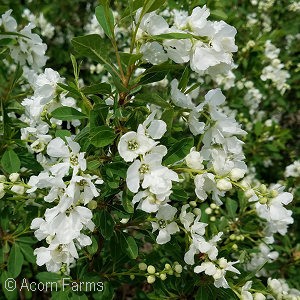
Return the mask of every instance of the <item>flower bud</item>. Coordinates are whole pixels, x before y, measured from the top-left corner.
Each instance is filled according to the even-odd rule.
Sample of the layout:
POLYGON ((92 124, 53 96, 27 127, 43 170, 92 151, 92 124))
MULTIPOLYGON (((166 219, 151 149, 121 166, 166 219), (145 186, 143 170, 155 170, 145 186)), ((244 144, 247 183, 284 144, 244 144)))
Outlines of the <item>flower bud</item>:
POLYGON ((265 197, 263 197, 259 199, 259 203, 262 204, 266 204, 268 201, 269 200, 265 197))
POLYGON ((260 191, 263 193, 266 193, 267 189, 266 185, 264 184, 263 183, 260 187, 260 191))
POLYGON ((181 274, 183 269, 182 266, 180 264, 176 264, 174 268, 174 270, 175 272, 180 274, 180 272, 181 274))
POLYGON ((211 216, 210 219, 211 222, 215 222, 216 221, 216 217, 215 216, 211 216))
POLYGON ((233 244, 232 247, 232 248, 235 252, 238 248, 237 244, 233 244))
POLYGON ((205 209, 205 213, 209 215, 212 214, 212 209, 209 207, 208 207, 205 209))
POLYGON ((271 190, 270 195, 273 199, 274 198, 278 196, 278 191, 276 190, 271 190))
POLYGON ((196 201, 191 201, 189 202, 190 206, 194 207, 198 206, 197 205, 196 201))
POLYGON ((16 182, 19 178, 19 174, 17 173, 11 173, 9 176, 9 180, 12 182, 16 182))
POLYGON ((242 178, 243 178, 245 174, 245 170, 244 170, 237 168, 233 168, 231 171, 229 177, 230 175, 231 180, 236 181, 237 181, 242 178))
POLYGON ((226 179, 223 178, 223 179, 218 180, 217 183, 217 188, 222 191, 228 191, 232 189, 232 185, 230 181, 226 179))
POLYGON ((147 269, 147 265, 143 262, 141 263, 139 263, 138 267, 141 271, 145 271, 147 269))
POLYGON ((193 213, 197 216, 201 215, 201 209, 199 208, 194 208, 193 211, 193 213))
POLYGON ((91 210, 93 210, 97 208, 97 201, 93 200, 92 200, 88 203, 87 207, 91 210))
POLYGON ((245 191, 245 196, 246 198, 250 198, 255 195, 255 193, 253 189, 249 189, 245 191))
POLYGON ((264 300, 267 298, 261 293, 256 293, 253 295, 253 299, 256 300, 264 300))
POLYGON ((153 284, 154 283, 156 279, 154 275, 151 275, 147 276, 147 281, 149 284, 153 284))
POLYGON ((217 207, 218 206, 214 203, 211 203, 210 205, 211 209, 216 209, 217 207))
POLYGON ((130 277, 131 280, 135 279, 135 275, 131 274, 130 277))
POLYGON ((163 273, 161 274, 160 275, 160 279, 164 281, 167 277, 168 276, 164 273, 163 273))
POLYGON ((147 272, 150 274, 155 274, 156 271, 154 266, 150 265, 147 267, 147 272))
POLYGON ((0 175, 0 182, 5 182, 6 180, 6 179, 5 175, 0 175))
POLYGON ((166 271, 171 270, 171 265, 167 263, 166 265, 165 263, 165 270, 168 270, 166 271))
POLYGON ((24 186, 16 185, 14 185, 11 189, 11 191, 17 194, 21 194, 20 195, 24 194, 25 189, 24 186))

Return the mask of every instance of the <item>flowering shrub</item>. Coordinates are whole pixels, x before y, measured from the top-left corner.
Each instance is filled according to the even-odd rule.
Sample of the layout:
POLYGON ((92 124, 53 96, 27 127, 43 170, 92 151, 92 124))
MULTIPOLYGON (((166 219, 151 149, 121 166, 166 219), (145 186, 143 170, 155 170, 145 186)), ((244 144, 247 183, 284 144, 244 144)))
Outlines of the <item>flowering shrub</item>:
MULTIPOLYGON (((22 18, 31 22, 27 25, 18 25, 12 9, 5 9, 0 20, 1 71, 0 210, 0 264, 2 292, 7 299, 29 299, 36 297, 59 299, 223 299, 300 299, 299 254, 300 246, 295 215, 299 214, 297 203, 300 168, 296 150, 286 152, 286 144, 295 149, 293 126, 284 125, 285 95, 297 94, 297 68, 292 61, 286 64, 272 39, 272 20, 269 14, 275 1, 251 2, 251 8, 258 11, 249 13, 242 27, 236 18, 225 22, 227 5, 210 8, 204 2, 202 6, 185 3, 180 6, 172 1, 166 6, 163 1, 147 0, 111 6, 105 1, 87 7, 87 12, 95 10, 82 25, 82 30, 67 28, 67 37, 62 35, 61 26, 51 24, 42 11, 35 15, 27 6, 22 12, 22 18), (250 31, 250 38, 241 47, 237 47, 235 21, 241 31, 250 31), (67 45, 70 38, 72 50, 55 59, 56 48, 67 45), (43 37, 49 40, 49 58, 43 37), (264 57, 256 62, 257 51, 264 57), (12 278, 15 288, 7 284, 12 278), (272 98, 282 99, 274 104, 272 98), (40 35, 33 31, 36 25, 40 35)), ((299 35, 286 35, 288 54, 299 35)), ((295 1, 285 9, 296 14, 299 6, 295 1)), ((297 106, 293 105, 290 113, 295 113, 297 106)))

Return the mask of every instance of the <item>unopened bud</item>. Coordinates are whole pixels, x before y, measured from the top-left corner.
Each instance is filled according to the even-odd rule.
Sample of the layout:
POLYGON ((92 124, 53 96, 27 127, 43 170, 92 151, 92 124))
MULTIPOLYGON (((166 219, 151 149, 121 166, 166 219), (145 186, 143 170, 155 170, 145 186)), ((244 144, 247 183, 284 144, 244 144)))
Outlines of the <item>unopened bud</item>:
POLYGON ((9 180, 12 182, 16 182, 19 178, 19 173, 13 173, 9 175, 9 180))
POLYGON ((167 276, 165 273, 161 273, 163 274, 159 274, 161 275, 159 276, 161 280, 165 281, 164 280, 168 277, 167 276))
POLYGON ((147 272, 150 274, 155 274, 156 270, 154 266, 150 265, 147 267, 147 272))
POLYGON ((217 188, 222 191, 228 191, 232 189, 232 185, 230 181, 226 179, 223 178, 223 179, 218 180, 217 183, 217 188))
POLYGON ((151 275, 147 276, 147 281, 149 284, 153 284, 154 283, 156 279, 154 275, 151 275))
POLYGON ((242 178, 244 177, 245 173, 245 171, 241 169, 237 168, 233 168, 230 173, 230 176, 231 180, 236 181, 237 181, 242 178))
POLYGON ((138 267, 141 271, 145 271, 147 269, 147 265, 143 262, 141 263, 139 263, 138 267))
POLYGON ((263 197, 259 199, 259 203, 262 204, 266 204, 268 201, 269 200, 265 197, 263 197))

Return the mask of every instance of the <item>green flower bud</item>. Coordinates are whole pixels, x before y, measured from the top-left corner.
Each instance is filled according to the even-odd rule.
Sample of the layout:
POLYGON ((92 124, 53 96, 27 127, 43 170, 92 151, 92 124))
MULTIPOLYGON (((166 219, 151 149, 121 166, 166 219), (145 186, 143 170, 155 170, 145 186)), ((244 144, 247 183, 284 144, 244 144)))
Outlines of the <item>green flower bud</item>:
POLYGON ((155 274, 156 270, 154 266, 150 265, 147 267, 147 272, 150 274, 155 274))

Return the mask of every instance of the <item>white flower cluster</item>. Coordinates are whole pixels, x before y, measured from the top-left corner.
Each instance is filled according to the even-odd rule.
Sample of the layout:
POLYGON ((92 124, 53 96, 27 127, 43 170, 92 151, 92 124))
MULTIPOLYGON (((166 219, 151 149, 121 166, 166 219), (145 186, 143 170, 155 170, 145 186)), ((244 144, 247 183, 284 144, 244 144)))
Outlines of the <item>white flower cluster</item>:
POLYGON ((270 40, 267 40, 265 44, 265 55, 271 62, 271 64, 264 67, 262 71, 262 73, 260 77, 263 81, 271 80, 275 88, 283 95, 290 87, 286 82, 289 77, 290 79, 290 75, 287 70, 284 70, 284 65, 280 60, 278 57, 280 50, 273 45, 270 40))
POLYGON ((252 285, 252 281, 247 281, 243 287, 241 289, 241 295, 240 299, 243 300, 265 300, 266 298, 263 294, 259 292, 255 292, 253 293, 249 291, 251 289, 252 285))
POLYGON ((245 135, 246 133, 235 120, 233 117, 229 117, 223 113, 220 107, 225 103, 225 98, 220 89, 210 90, 205 96, 205 100, 197 106, 193 103, 190 96, 183 93, 178 89, 178 82, 176 79, 171 82, 171 99, 175 105, 183 108, 190 109, 188 121, 190 130, 194 135, 203 134, 202 142, 203 146, 200 153, 192 149, 186 159, 187 166, 199 174, 196 175, 194 180, 196 188, 195 192, 198 198, 203 201, 208 197, 208 193, 212 193, 212 198, 219 206, 223 203, 218 196, 224 196, 226 191, 232 188, 231 180, 236 181, 242 178, 246 172, 247 167, 243 160, 245 159, 242 149, 243 142, 236 137, 236 135, 245 135), (202 161, 207 161, 207 169, 211 169, 215 174, 200 170, 204 169, 202 161), (208 119, 208 125, 198 119, 203 113, 208 119))
POLYGON ((5 175, 0 175, 0 199, 3 198, 7 191, 9 190, 14 193, 19 195, 23 195, 25 191, 25 186, 24 182, 20 179, 20 174, 18 173, 11 173, 7 179, 5 175))
POLYGON ((285 280, 286 279, 276 279, 268 278, 268 288, 271 290, 273 297, 270 294, 270 299, 290 300, 300 300, 300 291, 296 289, 292 288, 293 289, 290 288, 285 280))
POLYGON ((190 17, 187 12, 181 11, 174 11, 174 23, 171 28, 163 17, 159 16, 155 12, 147 13, 140 19, 141 10, 138 10, 136 17, 136 24, 140 23, 138 35, 140 39, 153 40, 142 44, 140 51, 143 55, 143 58, 152 64, 160 64, 170 59, 177 63, 185 63, 190 62, 191 69, 201 75, 205 73, 209 74, 214 77, 216 74, 228 72, 233 67, 232 52, 237 52, 237 47, 235 44, 236 29, 223 21, 207 21, 210 14, 209 9, 206 6, 194 8, 190 17), (189 34, 188 38, 165 39, 161 44, 159 40, 155 40, 155 35, 165 34, 189 34))
MULTIPOLYGON (((19 118, 29 126, 21 129, 21 139, 30 143, 30 151, 37 153, 41 153, 53 137, 49 134, 49 129, 62 125, 62 121, 51 117, 51 112, 58 107, 65 106, 72 107, 80 110, 76 105, 76 100, 71 97, 67 97, 65 93, 58 93, 58 83, 63 83, 64 81, 57 72, 47 67, 43 73, 39 75, 34 75, 31 79, 31 83, 34 93, 34 95, 29 98, 24 99, 21 104, 25 109, 25 113, 19 118)), ((72 120, 71 123, 75 127, 81 124, 79 120, 72 120)), ((42 158, 40 154, 37 158, 42 164, 42 158)), ((68 126, 71 125, 69 121, 68 126)))
POLYGON ((284 175, 286 177, 300 177, 300 160, 298 160, 294 162, 290 165, 286 167, 284 175))
POLYGON ((25 66, 27 64, 36 71, 40 70, 45 64, 47 60, 47 56, 45 56, 47 45, 43 43, 39 35, 32 33, 32 29, 36 26, 30 23, 18 32, 17 23, 15 19, 11 16, 12 10, 8 10, 1 16, 0 21, 0 26, 4 27, 4 32, 8 33, 8 35, 1 35, 0 39, 11 37, 9 33, 17 33, 22 35, 25 37, 19 36, 15 36, 16 43, 9 44, 10 53, 16 64, 20 64, 21 66, 25 66))
POLYGON ((34 250, 34 254, 37 255, 37 264, 40 266, 45 264, 49 272, 56 272, 60 271, 68 273, 69 269, 78 257, 77 249, 90 245, 92 242, 89 236, 85 235, 82 231, 87 230, 93 231, 95 226, 92 220, 92 211, 86 206, 91 202, 93 198, 100 195, 95 185, 104 183, 100 178, 83 173, 86 169, 86 161, 78 143, 74 142, 72 138, 66 137, 67 143, 60 138, 55 138, 51 140, 47 147, 47 154, 49 158, 44 157, 48 162, 49 167, 42 172, 37 176, 32 176, 27 184, 31 187, 26 193, 33 193, 40 189, 49 189, 48 194, 44 198, 45 202, 58 204, 55 207, 46 209, 44 218, 35 218, 31 224, 31 229, 35 230, 35 235, 38 240, 45 240, 50 245, 47 247, 41 247, 34 250), (70 172, 72 176, 70 180, 66 181, 64 177, 69 176, 70 172))
POLYGON ((133 198, 133 204, 139 202, 138 208, 150 213, 151 212, 155 212, 159 209, 160 205, 166 203, 171 192, 172 185, 172 181, 179 181, 178 174, 162 165, 162 159, 167 153, 166 147, 158 144, 157 140, 161 138, 166 131, 166 125, 164 121, 154 119, 156 112, 154 111, 149 116, 144 122, 145 123, 139 125, 137 132, 132 131, 128 132, 121 137, 118 146, 118 150, 121 157, 127 162, 133 162, 127 170, 127 174, 126 183, 129 190, 136 194, 133 198))
POLYGON ((41 13, 37 16, 32 13, 27 7, 26 9, 24 9, 22 16, 32 23, 37 27, 41 29, 41 35, 46 37, 50 39, 54 36, 55 31, 55 27, 50 23, 47 21, 43 13, 41 13))
POLYGON ((269 191, 263 183, 260 187, 255 189, 250 187, 249 183, 243 182, 242 181, 242 185, 246 188, 245 195, 250 202, 255 202, 255 208, 258 216, 263 219, 267 221, 264 231, 265 237, 268 238, 273 239, 273 234, 278 233, 282 235, 286 234, 288 225, 293 223, 294 221, 292 217, 292 211, 285 208, 284 206, 289 204, 293 200, 293 195, 288 192, 284 192, 284 187, 279 184, 275 184, 270 186, 269 191))
MULTIPOLYGON (((245 266, 245 269, 252 272, 256 271, 256 276, 261 276, 268 277, 268 275, 265 269, 263 268, 258 271, 256 270, 258 269, 262 267, 265 263, 270 263, 274 261, 279 257, 279 253, 276 251, 271 251, 271 247, 266 244, 262 242, 258 245, 259 252, 255 252, 251 254, 251 259, 249 263, 245 266)), ((271 240, 267 242, 274 242, 274 239, 271 239, 271 240)))
POLYGON ((233 262, 229 262, 223 257, 218 259, 218 249, 216 245, 221 239, 223 232, 220 232, 207 241, 204 236, 205 234, 205 229, 208 224, 206 223, 200 222, 201 215, 201 211, 197 211, 197 216, 192 212, 187 212, 187 208, 188 210, 191 205, 187 204, 182 206, 181 212, 179 218, 184 227, 185 231, 189 235, 189 239, 191 242, 189 249, 185 254, 184 259, 185 262, 190 265, 195 265, 195 259, 194 257, 196 254, 201 255, 202 263, 194 268, 194 273, 199 273, 203 272, 207 275, 212 276, 214 280, 214 285, 218 288, 222 287, 225 288, 229 288, 228 282, 225 278, 226 272, 228 271, 240 274, 239 270, 232 266, 239 261, 233 262))
POLYGON ((237 83, 237 87, 241 90, 241 89, 246 88, 247 90, 246 94, 244 96, 244 103, 248 108, 249 106, 249 112, 252 116, 256 113, 257 113, 259 105, 264 97, 260 91, 260 90, 255 87, 253 81, 243 79, 237 83))

